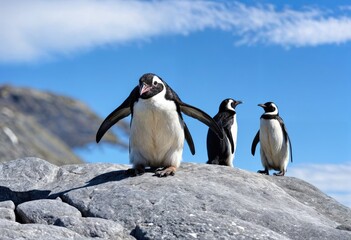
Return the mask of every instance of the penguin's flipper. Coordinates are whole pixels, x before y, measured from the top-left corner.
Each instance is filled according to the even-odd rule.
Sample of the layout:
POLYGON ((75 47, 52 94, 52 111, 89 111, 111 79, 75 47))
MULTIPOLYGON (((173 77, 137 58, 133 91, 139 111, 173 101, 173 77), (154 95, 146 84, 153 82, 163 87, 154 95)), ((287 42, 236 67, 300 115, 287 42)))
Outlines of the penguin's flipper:
POLYGON ((292 147, 289 135, 286 136, 288 136, 289 144, 290 152, 291 162, 293 162, 292 148, 292 147))
POLYGON ((111 113, 108 115, 99 128, 96 135, 96 142, 98 143, 106 132, 116 123, 120 120, 126 117, 131 114, 131 109, 135 101, 137 101, 139 94, 139 88, 138 86, 133 89, 133 90, 124 102, 117 108, 111 113))
POLYGON ((219 124, 217 125, 222 126, 223 129, 226 134, 231 146, 231 153, 234 153, 235 149, 235 145, 233 135, 232 137, 231 127, 233 123, 233 119, 232 115, 224 114, 219 115, 221 116, 216 115, 214 118, 214 120, 219 124))
POLYGON ((187 104, 180 101, 178 102, 180 109, 180 111, 187 115, 196 119, 197 119, 211 128, 211 130, 215 132, 217 136, 221 139, 223 139, 223 133, 220 128, 214 120, 208 114, 201 110, 197 108, 187 104))
POLYGON ((280 116, 276 116, 276 118, 278 121, 283 131, 284 138, 287 143, 289 137, 287 131, 286 127, 283 120, 280 116))
POLYGON ((259 135, 260 131, 258 131, 252 143, 251 150, 252 155, 254 156, 255 154, 255 150, 257 145, 259 141, 259 135))
POLYGON ((184 130, 185 138, 187 142, 189 147, 192 154, 193 156, 195 153, 195 148, 193 140, 189 130, 187 126, 183 120, 184 128, 184 130))
POLYGON ((233 137, 231 132, 229 128, 225 127, 223 128, 229 140, 231 147, 231 153, 234 153, 235 147, 233 137))
POLYGON ((283 121, 283 120, 279 115, 277 119, 278 120, 283 130, 283 134, 286 142, 289 142, 290 154, 291 162, 293 162, 292 150, 292 146, 289 135, 288 134, 286 126, 283 121))

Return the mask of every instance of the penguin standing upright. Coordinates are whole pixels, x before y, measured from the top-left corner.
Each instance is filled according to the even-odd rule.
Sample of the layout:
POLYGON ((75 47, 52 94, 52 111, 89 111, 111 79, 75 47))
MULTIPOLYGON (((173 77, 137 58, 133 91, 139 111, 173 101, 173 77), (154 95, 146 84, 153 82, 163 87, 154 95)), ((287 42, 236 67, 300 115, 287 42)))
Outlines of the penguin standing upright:
POLYGON ((208 130, 207 139, 207 144, 208 164, 216 164, 220 165, 233 166, 233 161, 236 149, 237 135, 237 129, 236 110, 236 106, 242 103, 241 101, 237 101, 233 99, 229 98, 222 101, 219 107, 219 111, 214 117, 214 119, 218 125, 222 130, 225 138, 221 139, 210 129, 208 130))
POLYGON ((187 115, 197 119, 207 125, 222 139, 223 133, 213 119, 208 114, 197 108, 182 102, 176 93, 170 88, 166 82, 156 75, 151 73, 146 73, 139 80, 139 85, 135 87, 125 101, 104 120, 99 129, 96 136, 96 141, 99 142, 108 129, 120 120, 132 114, 131 123, 129 147, 129 153, 130 161, 134 166, 129 172, 134 175, 144 174, 145 167, 162 168, 156 171, 156 175, 162 177, 174 174, 181 162, 184 142, 186 140, 190 148, 191 153, 195 155, 195 149, 193 141, 187 126, 183 120, 181 112, 187 115))
POLYGON ((266 104, 257 104, 264 109, 265 113, 261 115, 260 122, 260 129, 257 133, 252 143, 251 152, 253 156, 255 153, 256 146, 260 141, 260 150, 261 160, 264 170, 259 170, 258 173, 269 175, 269 170, 273 169, 280 172, 273 175, 280 176, 284 176, 287 170, 287 166, 290 158, 292 163, 293 160, 292 155, 292 149, 291 142, 284 123, 282 118, 279 115, 278 109, 276 105, 272 102, 267 102, 266 104))

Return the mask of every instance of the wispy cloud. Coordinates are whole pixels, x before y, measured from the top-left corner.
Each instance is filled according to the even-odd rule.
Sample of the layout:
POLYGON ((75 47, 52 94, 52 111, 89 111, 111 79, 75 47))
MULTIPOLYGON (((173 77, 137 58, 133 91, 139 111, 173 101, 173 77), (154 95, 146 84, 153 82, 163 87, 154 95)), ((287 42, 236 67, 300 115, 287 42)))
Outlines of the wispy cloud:
POLYGON ((301 164, 292 168, 288 172, 289 176, 293 176, 304 180, 314 185, 326 193, 345 205, 351 207, 351 190, 350 186, 351 180, 351 162, 341 164, 301 164))
POLYGON ((9 62, 38 60, 58 55, 70 54, 79 51, 110 44, 122 44, 132 41, 142 41, 149 40, 155 37, 176 34, 186 35, 190 33, 207 29, 217 29, 234 33, 235 41, 238 45, 267 44, 274 44, 286 47, 297 46, 314 46, 322 44, 338 44, 351 41, 351 15, 348 6, 341 6, 334 10, 323 10, 313 7, 296 10, 289 8, 278 9, 272 5, 247 5, 239 2, 191 1, 132 1, 84 0, 70 1, 61 0, 41 1, 14 1, 1 2, 0 15, 0 61, 9 62))

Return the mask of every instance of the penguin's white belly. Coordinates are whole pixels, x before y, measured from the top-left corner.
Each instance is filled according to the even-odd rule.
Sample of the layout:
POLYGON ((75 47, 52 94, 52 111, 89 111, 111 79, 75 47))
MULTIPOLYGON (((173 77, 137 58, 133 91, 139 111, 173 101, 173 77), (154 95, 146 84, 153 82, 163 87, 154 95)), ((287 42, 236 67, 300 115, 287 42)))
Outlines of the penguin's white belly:
POLYGON ((287 158, 289 157, 287 143, 284 138, 283 132, 279 122, 273 119, 271 120, 261 119, 260 128, 260 140, 261 150, 264 154, 269 167, 276 170, 281 170, 285 169, 289 159, 287 158))
POLYGON ((234 151, 232 154, 232 148, 230 142, 228 138, 226 138, 228 146, 229 146, 228 151, 228 156, 226 160, 228 166, 233 166, 233 160, 235 155, 237 139, 237 123, 235 118, 232 126, 231 127, 231 131, 230 129, 233 138, 234 144, 234 151))
POLYGON ((139 164, 152 167, 160 167, 179 166, 181 161, 184 141, 184 131, 174 102, 164 99, 159 99, 155 98, 145 100, 141 99, 134 105, 133 117, 131 125, 130 142, 130 161, 135 166, 139 164))

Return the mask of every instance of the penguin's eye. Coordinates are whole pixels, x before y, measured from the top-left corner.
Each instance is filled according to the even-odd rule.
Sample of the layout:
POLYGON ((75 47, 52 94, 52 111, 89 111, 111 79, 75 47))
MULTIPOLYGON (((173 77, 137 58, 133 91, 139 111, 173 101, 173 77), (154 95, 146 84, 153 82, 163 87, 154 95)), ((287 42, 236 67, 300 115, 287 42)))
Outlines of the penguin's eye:
POLYGON ((157 81, 154 81, 153 84, 155 86, 157 86, 158 82, 157 84, 157 81))

